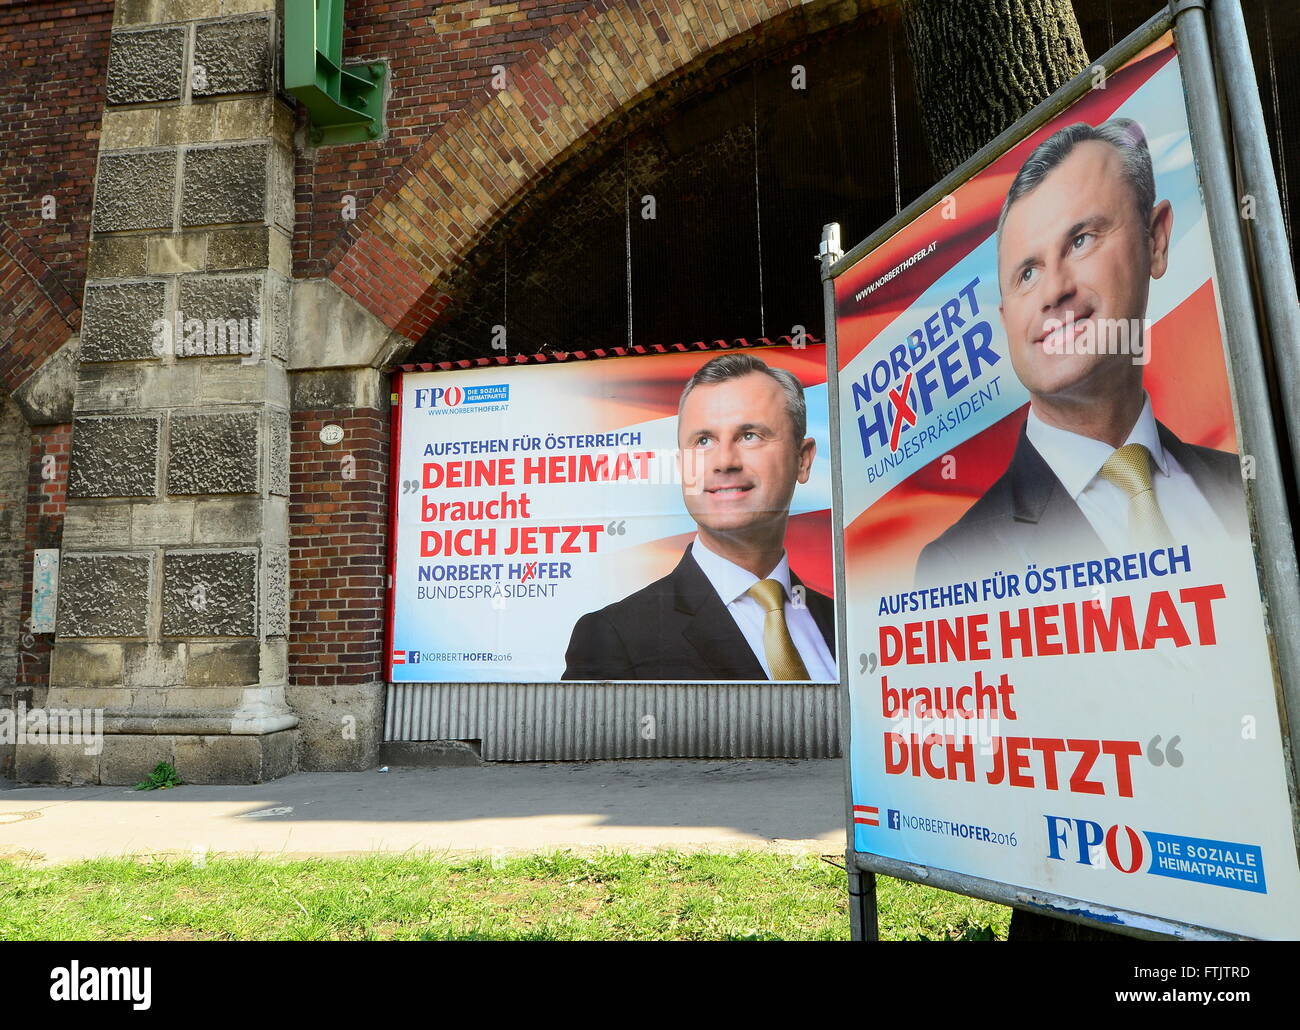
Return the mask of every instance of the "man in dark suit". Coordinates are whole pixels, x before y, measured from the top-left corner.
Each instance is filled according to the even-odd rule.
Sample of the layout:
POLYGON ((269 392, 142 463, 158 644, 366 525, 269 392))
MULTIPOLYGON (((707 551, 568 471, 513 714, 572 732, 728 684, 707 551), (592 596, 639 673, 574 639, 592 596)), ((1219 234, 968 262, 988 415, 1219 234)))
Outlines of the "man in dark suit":
POLYGON ((1244 498, 1238 456, 1184 443, 1155 418, 1142 376, 1150 356, 1145 317, 1151 280, 1166 273, 1173 214, 1169 201, 1155 202, 1154 176, 1145 138, 1135 121, 1116 118, 1097 127, 1078 122, 1055 133, 1033 151, 1011 184, 998 223, 998 281, 1012 367, 1030 393, 1030 410, 1008 469, 962 518, 921 552, 917 581, 932 584, 1046 563, 1183 543, 1195 538, 1243 532, 1244 498))
MULTIPOLYGON (((1032 562, 1040 567, 1111 553, 1073 499, 1022 429, 1014 455, 1005 473, 990 488, 953 526, 923 549, 917 567, 917 583, 935 585, 959 579, 1017 570, 1032 562)), ((1156 424, 1163 450, 1188 474, 1205 497, 1220 524, 1231 532, 1244 532, 1243 492, 1237 455, 1184 443, 1163 425, 1156 424)))
POLYGON ((801 384, 790 372, 773 368, 750 354, 724 354, 706 363, 686 383, 679 406, 678 430, 684 502, 700 531, 674 570, 663 578, 598 611, 584 615, 575 625, 566 654, 565 680, 836 681, 832 600, 805 587, 790 571, 784 545, 790 505, 796 485, 807 481, 817 445, 806 435, 806 408, 801 384))

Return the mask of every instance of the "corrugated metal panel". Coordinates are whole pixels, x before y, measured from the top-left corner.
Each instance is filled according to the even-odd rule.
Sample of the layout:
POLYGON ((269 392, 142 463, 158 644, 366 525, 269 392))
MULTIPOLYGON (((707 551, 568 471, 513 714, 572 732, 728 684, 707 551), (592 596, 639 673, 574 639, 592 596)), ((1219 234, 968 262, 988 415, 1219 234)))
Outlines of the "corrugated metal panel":
POLYGON ((776 757, 827 758, 839 756, 836 685, 750 684, 692 685, 668 684, 564 684, 389 684, 385 720, 385 741, 481 739, 483 759, 498 761, 571 760, 652 757, 776 757))

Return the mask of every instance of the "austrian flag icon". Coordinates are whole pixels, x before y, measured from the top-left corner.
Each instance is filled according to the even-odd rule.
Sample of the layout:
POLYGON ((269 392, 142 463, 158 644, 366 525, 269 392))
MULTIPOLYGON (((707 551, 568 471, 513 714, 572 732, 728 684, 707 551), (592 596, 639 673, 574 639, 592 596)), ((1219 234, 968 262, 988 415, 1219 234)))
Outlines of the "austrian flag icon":
POLYGON ((879 807, 859 805, 853 805, 854 823, 856 824, 879 827, 879 807))
POLYGON ((407 652, 403 650, 394 650, 392 653, 392 663, 395 665, 399 665, 406 664, 406 658, 407 652))

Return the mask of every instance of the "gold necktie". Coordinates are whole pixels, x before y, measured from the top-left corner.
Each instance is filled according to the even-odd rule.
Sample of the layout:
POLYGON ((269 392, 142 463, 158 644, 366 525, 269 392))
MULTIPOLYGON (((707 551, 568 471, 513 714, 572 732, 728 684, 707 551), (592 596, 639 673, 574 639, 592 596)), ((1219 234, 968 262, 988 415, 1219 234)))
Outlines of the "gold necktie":
POLYGON ((810 678, 806 668, 795 646, 787 627, 784 610, 785 593, 783 585, 775 579, 767 579, 754 584, 746 593, 758 602, 765 612, 763 639, 765 655, 770 668, 770 678, 774 681, 802 681, 810 678))
POLYGON ((1128 514, 1130 535, 1140 546, 1162 546, 1172 543, 1172 536, 1157 502, 1152 481, 1152 458, 1147 448, 1140 443, 1130 443, 1115 450, 1102 466, 1098 475, 1120 488, 1129 498, 1128 514))

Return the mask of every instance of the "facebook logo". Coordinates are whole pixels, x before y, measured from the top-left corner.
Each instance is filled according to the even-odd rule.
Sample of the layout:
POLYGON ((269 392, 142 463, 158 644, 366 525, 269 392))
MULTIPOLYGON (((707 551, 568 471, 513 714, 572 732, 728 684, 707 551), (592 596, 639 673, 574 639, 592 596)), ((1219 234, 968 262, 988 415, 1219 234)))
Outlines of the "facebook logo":
POLYGON ((890 829, 896 830, 900 830, 901 819, 900 810, 890 809, 887 812, 887 824, 890 829))
POLYGON ((408 664, 418 664, 421 660, 421 656, 420 652, 416 650, 408 651, 408 664))

